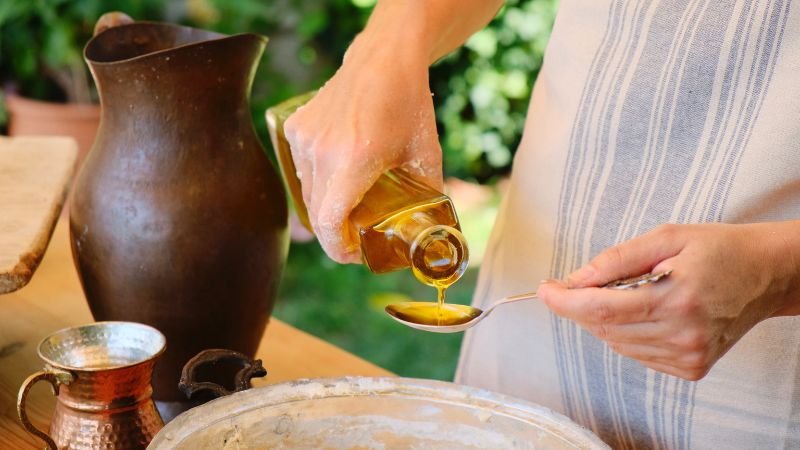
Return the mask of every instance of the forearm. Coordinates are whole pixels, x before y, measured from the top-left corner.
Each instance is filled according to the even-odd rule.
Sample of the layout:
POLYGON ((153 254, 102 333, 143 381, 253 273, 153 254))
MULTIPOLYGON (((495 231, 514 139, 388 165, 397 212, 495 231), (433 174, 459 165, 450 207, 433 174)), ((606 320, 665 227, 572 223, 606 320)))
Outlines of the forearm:
POLYGON ((412 52, 415 57, 421 58, 429 65, 464 43, 469 36, 486 25, 494 16, 503 3, 503 0, 379 0, 361 37, 397 51, 412 52))

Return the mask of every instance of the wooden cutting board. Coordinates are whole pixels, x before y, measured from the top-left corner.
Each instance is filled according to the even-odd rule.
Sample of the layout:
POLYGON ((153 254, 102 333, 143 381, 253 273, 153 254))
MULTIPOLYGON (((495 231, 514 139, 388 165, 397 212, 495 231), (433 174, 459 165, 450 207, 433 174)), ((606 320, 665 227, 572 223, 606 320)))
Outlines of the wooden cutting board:
POLYGON ((66 198, 75 170, 77 144, 71 137, 0 137, 0 294, 14 291, 24 286, 30 281, 44 254, 66 198))

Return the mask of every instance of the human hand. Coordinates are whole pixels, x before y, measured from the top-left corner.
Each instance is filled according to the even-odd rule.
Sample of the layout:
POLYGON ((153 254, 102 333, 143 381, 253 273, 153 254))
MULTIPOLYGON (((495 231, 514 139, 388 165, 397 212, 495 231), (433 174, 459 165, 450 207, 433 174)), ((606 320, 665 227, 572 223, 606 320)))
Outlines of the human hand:
POLYGON ((355 263, 361 260, 358 236, 348 220, 350 213, 366 192, 385 171, 400 167, 420 181, 438 189, 442 189, 441 150, 438 142, 432 96, 428 83, 428 55, 407 43, 396 46, 367 33, 357 37, 345 56, 342 66, 309 103, 290 116, 285 125, 285 134, 289 142, 312 226, 324 250, 334 261, 355 263))
POLYGON ((747 332, 760 321, 770 317, 797 312, 798 282, 798 267, 793 256, 798 254, 798 221, 767 224, 734 225, 718 224, 688 225, 667 225, 602 252, 587 265, 572 273, 566 282, 544 282, 538 289, 539 298, 556 314, 573 320, 621 354, 636 360, 649 368, 690 380, 698 380, 705 376, 714 364, 747 332), (673 269, 672 275, 658 283, 625 291, 597 288, 613 280, 649 272, 661 272, 673 269))

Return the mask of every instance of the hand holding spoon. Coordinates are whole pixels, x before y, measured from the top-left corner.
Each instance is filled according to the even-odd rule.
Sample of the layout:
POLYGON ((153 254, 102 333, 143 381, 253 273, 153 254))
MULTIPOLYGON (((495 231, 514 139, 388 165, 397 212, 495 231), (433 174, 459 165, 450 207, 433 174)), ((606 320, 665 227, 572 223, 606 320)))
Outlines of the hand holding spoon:
MULTIPOLYGON (((389 305, 385 308, 386 312, 399 322, 410 327, 425 331, 440 333, 452 333, 464 331, 472 327, 484 319, 498 306, 524 300, 529 300, 537 297, 537 293, 533 292, 506 297, 496 301, 484 310, 466 305, 454 304, 444 304, 440 307, 447 310, 447 320, 442 322, 432 321, 431 317, 437 316, 431 313, 439 308, 439 304, 434 302, 406 302, 389 305)), ((656 282, 668 276, 672 271, 670 270, 665 272, 655 274, 651 273, 632 278, 614 281, 602 287, 616 290, 632 289, 647 284, 656 282)))

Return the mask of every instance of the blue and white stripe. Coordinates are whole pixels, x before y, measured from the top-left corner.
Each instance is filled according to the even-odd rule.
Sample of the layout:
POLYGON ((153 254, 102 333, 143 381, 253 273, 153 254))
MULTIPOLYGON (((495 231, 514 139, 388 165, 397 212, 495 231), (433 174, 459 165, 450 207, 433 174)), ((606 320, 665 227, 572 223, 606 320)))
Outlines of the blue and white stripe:
MULTIPOLYGON (((780 56, 792 0, 612 0, 608 12, 606 29, 590 66, 573 123, 560 194, 551 272, 553 278, 563 278, 605 248, 646 232, 661 223, 721 222, 731 189, 780 56)), ((569 321, 551 317, 565 413, 594 430, 614 448, 691 448, 695 384, 651 371, 609 350, 604 344, 569 321)))

